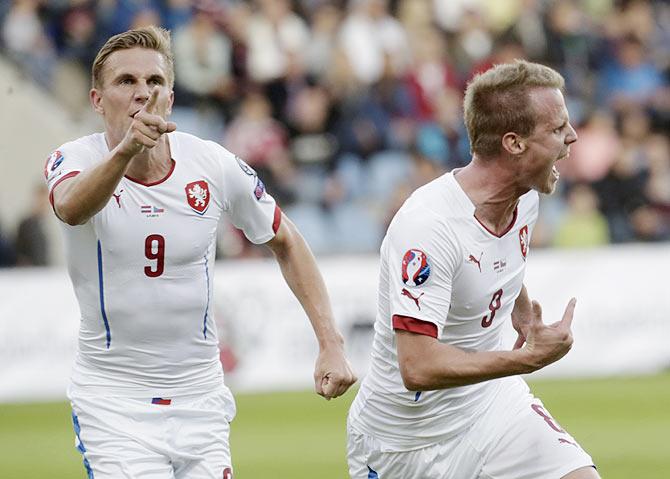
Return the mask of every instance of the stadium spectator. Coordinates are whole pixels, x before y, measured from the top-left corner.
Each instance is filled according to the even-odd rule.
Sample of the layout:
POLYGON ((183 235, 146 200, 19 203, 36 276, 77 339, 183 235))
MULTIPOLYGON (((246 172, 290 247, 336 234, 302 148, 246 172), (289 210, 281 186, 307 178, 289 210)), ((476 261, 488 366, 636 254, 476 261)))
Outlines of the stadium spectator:
POLYGON ((590 456, 560 427, 518 375, 536 371, 562 358, 572 347, 571 327, 576 299, 569 301, 562 319, 551 325, 544 324, 539 303, 530 301, 523 280, 529 244, 537 218, 539 193, 550 194, 555 190, 559 175, 553 164, 568 157, 570 145, 577 140, 561 91, 565 82, 558 72, 541 65, 521 61, 497 66, 470 81, 465 94, 464 111, 473 157, 468 165, 440 177, 415 191, 393 219, 381 247, 380 288, 370 369, 350 409, 348 421, 348 455, 350 476, 355 479, 394 477, 430 478, 461 477, 599 479, 590 456), (519 336, 511 351, 502 349, 502 325, 509 320, 519 336))
POLYGON ((662 216, 662 222, 665 226, 666 231, 670 229, 670 141, 667 137, 660 134, 656 134, 649 137, 646 144, 649 169, 649 178, 646 185, 646 195, 649 200, 651 205, 662 216))
POLYGON ((649 59, 645 47, 640 39, 633 35, 628 36, 618 39, 613 58, 608 58, 603 66, 598 87, 601 104, 605 104, 618 111, 622 111, 635 106, 653 106, 660 91, 664 91, 667 85, 662 73, 649 59))
MULTIPOLYGON (((166 0, 164 8, 162 9, 165 26, 168 29, 173 31, 189 23, 192 15, 193 0, 166 0)), ((195 7, 199 7, 204 2, 196 3, 195 7)))
POLYGON ((341 26, 340 37, 340 45, 355 77, 359 83, 366 86, 376 84, 388 70, 394 76, 401 76, 405 71, 410 61, 410 51, 407 36, 401 24, 388 12, 388 0, 355 0, 350 3, 349 11, 341 26))
POLYGON ((610 170, 621 148, 619 136, 616 130, 613 117, 605 111, 595 111, 586 119, 585 123, 578 131, 580 140, 571 149, 570 161, 559 164, 558 168, 564 179, 573 182, 587 182, 591 183, 601 180, 610 170))
POLYGON ((290 203, 294 200, 296 172, 287 145, 287 130, 282 124, 271 116, 272 110, 269 101, 259 90, 252 88, 243 96, 238 113, 233 119, 226 130, 222 144, 242 157, 257 171, 282 204, 290 203))
POLYGON ((561 218, 554 235, 553 246, 567 248, 579 248, 603 246, 610 242, 607 220, 598 209, 598 200, 594 191, 587 184, 578 184, 570 188, 567 199, 567 211, 561 218))
POLYGON ((235 415, 235 403, 224 382, 211 306, 213 294, 212 271, 218 220, 224 213, 254 243, 267 245, 275 256, 287 282, 307 314, 320 345, 314 376, 316 392, 328 399, 342 395, 355 380, 344 354, 342 337, 335 326, 326 289, 310 250, 291 221, 285 217, 254 171, 245 162, 217 144, 177 131, 174 123, 167 121, 173 102, 173 64, 169 33, 153 26, 111 37, 94 61, 91 103, 104 122, 106 131, 63 144, 50 157, 45 171, 55 214, 63 222, 69 270, 81 311, 80 341, 69 389, 78 451, 82 453, 89 477, 232 478, 229 438, 230 423, 235 415))
POLYGON ((317 6, 311 17, 312 22, 311 27, 311 37, 307 46, 306 55, 306 70, 310 74, 325 81, 330 65, 335 59, 337 52, 337 35, 341 20, 342 12, 331 3, 327 2, 323 2, 317 6))
POLYGON ((11 241, 3 234, 2 226, 0 223, 0 268, 11 267, 16 265, 16 253, 13 245, 11 241))
POLYGON ((608 221, 612 242, 617 243, 634 241, 636 237, 635 230, 631 222, 633 212, 648 204, 645 192, 648 176, 647 171, 635 156, 633 149, 628 148, 620 152, 608 174, 601 180, 593 185, 598 195, 601 209, 608 221))
POLYGON ((50 263, 49 256, 49 245, 44 223, 49 209, 47 190, 45 186, 41 184, 34 189, 29 214, 20 221, 17 231, 16 238, 16 249, 17 265, 22 266, 45 266, 50 263))
POLYGON ((458 72, 449 62, 446 52, 446 42, 443 33, 433 27, 428 27, 417 32, 412 38, 413 60, 407 74, 409 93, 415 106, 415 118, 420 121, 430 121, 436 118, 435 105, 447 91, 456 91, 460 98, 461 82, 458 72))
POLYGON ((180 97, 179 104, 200 106, 209 101, 216 100, 222 103, 228 103, 235 92, 232 75, 232 45, 229 39, 219 28, 217 24, 217 12, 200 3, 194 7, 194 13, 190 20, 174 32, 175 72, 175 86, 180 97))
POLYGON ((28 71, 33 78, 44 88, 50 89, 53 71, 56 60, 56 53, 52 41, 47 35, 39 16, 40 1, 36 0, 13 0, 12 5, 7 14, 2 25, 2 40, 11 58, 28 71))
POLYGON ((255 0, 259 7, 249 21, 246 40, 247 48, 247 69, 250 79, 255 82, 264 85, 265 91, 273 107, 273 115, 278 117, 283 114, 288 95, 286 82, 300 77, 304 74, 306 66, 305 52, 309 43, 310 33, 307 25, 304 20, 292 11, 290 0, 255 0))

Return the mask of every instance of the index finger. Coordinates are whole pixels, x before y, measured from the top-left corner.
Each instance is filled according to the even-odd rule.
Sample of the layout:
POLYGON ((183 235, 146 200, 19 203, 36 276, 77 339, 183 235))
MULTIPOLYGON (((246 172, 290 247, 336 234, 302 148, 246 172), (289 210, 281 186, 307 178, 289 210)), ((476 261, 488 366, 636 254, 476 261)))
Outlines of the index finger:
POLYGON ((158 88, 154 88, 151 93, 151 95, 149 99, 145 105, 144 106, 144 110, 149 113, 153 113, 157 102, 158 94, 158 88))
POLYGON ((564 313, 561 323, 565 325, 570 329, 573 320, 574 312, 577 300, 573 297, 569 302, 564 313))

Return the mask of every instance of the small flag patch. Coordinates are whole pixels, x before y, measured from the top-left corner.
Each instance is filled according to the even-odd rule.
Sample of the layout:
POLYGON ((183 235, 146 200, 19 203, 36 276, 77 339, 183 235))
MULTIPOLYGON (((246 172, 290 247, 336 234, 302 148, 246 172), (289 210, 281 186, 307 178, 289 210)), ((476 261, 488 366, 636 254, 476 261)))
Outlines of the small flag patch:
POLYGON ((142 205, 141 204, 140 209, 141 214, 145 214, 148 217, 157 217, 161 214, 165 212, 165 209, 154 205, 142 205))
POLYGON ((171 399, 168 399, 156 397, 154 398, 152 398, 152 404, 165 405, 170 405, 171 403, 171 399))

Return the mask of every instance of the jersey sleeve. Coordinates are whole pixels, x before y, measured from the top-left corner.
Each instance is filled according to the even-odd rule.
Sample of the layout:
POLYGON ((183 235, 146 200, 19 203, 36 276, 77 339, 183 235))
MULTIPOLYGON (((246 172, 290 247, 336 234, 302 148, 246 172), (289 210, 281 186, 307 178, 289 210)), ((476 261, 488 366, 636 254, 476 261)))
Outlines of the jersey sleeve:
POLYGON ((391 228, 382 249, 382 254, 389 269, 389 298, 392 327, 438 338, 445 325, 450 305, 453 280, 457 263, 456 243, 451 240, 443 222, 437 219, 425 216, 421 219, 400 219, 391 228))
POLYGON ((44 174, 49 193, 49 200, 53 206, 53 191, 56 186, 63 181, 76 175, 88 167, 90 167, 94 161, 94 156, 90 150, 84 145, 74 142, 70 142, 61 146, 50 154, 46 161, 44 169, 44 174))
POLYGON ((256 244, 262 244, 273 238, 278 230, 281 219, 281 212, 274 199, 266 190, 263 183, 254 170, 238 157, 220 147, 222 151, 221 158, 223 173, 223 206, 231 221, 236 228, 242 230, 248 240, 256 244))

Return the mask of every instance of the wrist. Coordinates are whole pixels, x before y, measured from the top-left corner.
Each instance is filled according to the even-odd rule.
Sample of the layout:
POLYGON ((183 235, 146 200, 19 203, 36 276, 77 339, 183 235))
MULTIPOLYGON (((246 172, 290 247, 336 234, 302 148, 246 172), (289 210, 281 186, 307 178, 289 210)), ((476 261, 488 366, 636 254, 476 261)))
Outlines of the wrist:
POLYGON ((517 362, 519 366, 520 370, 520 374, 528 374, 536 371, 541 369, 542 365, 538 364, 538 362, 532 353, 527 347, 524 347, 513 351, 516 355, 517 362))
POLYGON ((326 337, 318 339, 319 349, 322 351, 334 349, 342 350, 344 346, 344 340, 342 336, 339 332, 334 332, 326 337))
POLYGON ((114 159, 126 166, 139 151, 129 151, 129 149, 124 147, 123 141, 117 145, 112 151, 112 159, 114 159))

